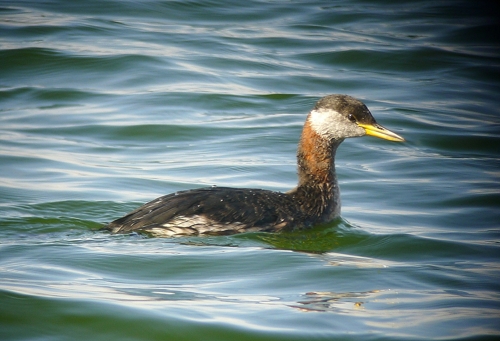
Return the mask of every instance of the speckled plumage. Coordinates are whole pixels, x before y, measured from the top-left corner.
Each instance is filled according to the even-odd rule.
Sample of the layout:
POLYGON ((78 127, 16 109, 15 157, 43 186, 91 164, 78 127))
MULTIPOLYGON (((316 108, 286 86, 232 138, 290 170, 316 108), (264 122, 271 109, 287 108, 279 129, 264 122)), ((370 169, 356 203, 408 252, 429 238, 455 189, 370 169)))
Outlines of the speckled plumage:
POLYGON ((105 228, 115 233, 125 233, 134 231, 145 232, 157 236, 228 234, 259 231, 275 232, 307 227, 320 223, 328 222, 340 215, 340 193, 335 172, 334 160, 337 148, 345 138, 368 134, 395 141, 404 141, 401 137, 378 125, 366 106, 361 102, 349 96, 343 95, 330 95, 319 100, 309 114, 304 126, 297 152, 299 181, 297 187, 285 193, 258 189, 211 187, 178 192, 158 198, 140 207, 136 210, 108 224, 105 228))

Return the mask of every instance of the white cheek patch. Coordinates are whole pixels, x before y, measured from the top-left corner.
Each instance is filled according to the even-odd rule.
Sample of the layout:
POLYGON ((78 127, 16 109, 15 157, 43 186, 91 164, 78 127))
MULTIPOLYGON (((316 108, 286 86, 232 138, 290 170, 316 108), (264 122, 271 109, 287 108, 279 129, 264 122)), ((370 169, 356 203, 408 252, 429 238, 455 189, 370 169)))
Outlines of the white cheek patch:
POLYGON ((338 122, 341 117, 340 113, 332 110, 314 110, 310 112, 309 121, 314 131, 319 135, 323 137, 330 137, 332 134, 336 125, 338 125, 338 122), (334 119, 335 116, 338 119, 334 119))
POLYGON ((349 120, 335 110, 315 110, 311 111, 308 119, 311 126, 316 133, 322 137, 329 140, 336 139, 336 140, 351 137, 362 136, 366 134, 365 130, 349 120))

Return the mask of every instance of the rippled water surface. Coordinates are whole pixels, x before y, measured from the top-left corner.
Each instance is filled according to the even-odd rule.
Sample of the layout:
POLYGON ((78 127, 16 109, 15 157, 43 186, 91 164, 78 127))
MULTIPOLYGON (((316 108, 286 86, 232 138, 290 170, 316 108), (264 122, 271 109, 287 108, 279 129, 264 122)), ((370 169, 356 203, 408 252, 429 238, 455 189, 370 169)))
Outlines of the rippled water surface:
POLYGON ((349 340, 492 339, 500 337, 500 112, 499 108, 500 74, 498 11, 493 2, 451 1, 142 1, 0 1, 0 340, 349 340), (342 218, 326 226, 285 234, 253 233, 219 237, 149 238, 139 235, 111 235, 98 228, 149 200, 178 190, 213 185, 288 190, 296 184, 296 147, 305 116, 318 98, 331 93, 344 93, 363 99, 379 122, 408 139, 406 143, 395 143, 370 137, 348 139, 339 149, 336 160, 343 201, 342 218))

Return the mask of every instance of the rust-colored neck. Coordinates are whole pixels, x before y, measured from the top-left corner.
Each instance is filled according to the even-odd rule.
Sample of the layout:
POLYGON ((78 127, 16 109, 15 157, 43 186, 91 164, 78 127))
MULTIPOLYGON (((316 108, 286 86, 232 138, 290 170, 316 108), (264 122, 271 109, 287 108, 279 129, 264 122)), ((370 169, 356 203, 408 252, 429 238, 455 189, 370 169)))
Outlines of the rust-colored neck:
POLYGON ((331 185, 336 183, 335 168, 334 163, 335 153, 338 146, 342 141, 328 141, 315 132, 308 121, 306 120, 299 144, 297 153, 299 182, 298 186, 311 185, 322 187, 321 185, 331 185))
POLYGON ((309 121, 306 121, 297 152, 299 182, 296 188, 288 192, 294 199, 303 215, 305 221, 308 221, 313 224, 331 221, 335 218, 340 215, 340 193, 335 172, 334 160, 336 149, 343 140, 328 140, 319 135, 310 125, 309 121))

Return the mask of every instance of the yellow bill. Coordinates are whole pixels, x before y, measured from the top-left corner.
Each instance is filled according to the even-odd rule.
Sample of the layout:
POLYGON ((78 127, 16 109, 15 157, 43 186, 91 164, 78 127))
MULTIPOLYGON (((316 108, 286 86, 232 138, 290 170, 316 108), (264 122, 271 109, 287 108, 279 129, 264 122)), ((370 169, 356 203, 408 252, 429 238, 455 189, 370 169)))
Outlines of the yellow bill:
POLYGON ((402 142, 406 140, 402 137, 391 131, 376 123, 374 124, 367 124, 357 123, 358 125, 359 126, 365 129, 367 135, 368 135, 384 139, 392 141, 402 142))

